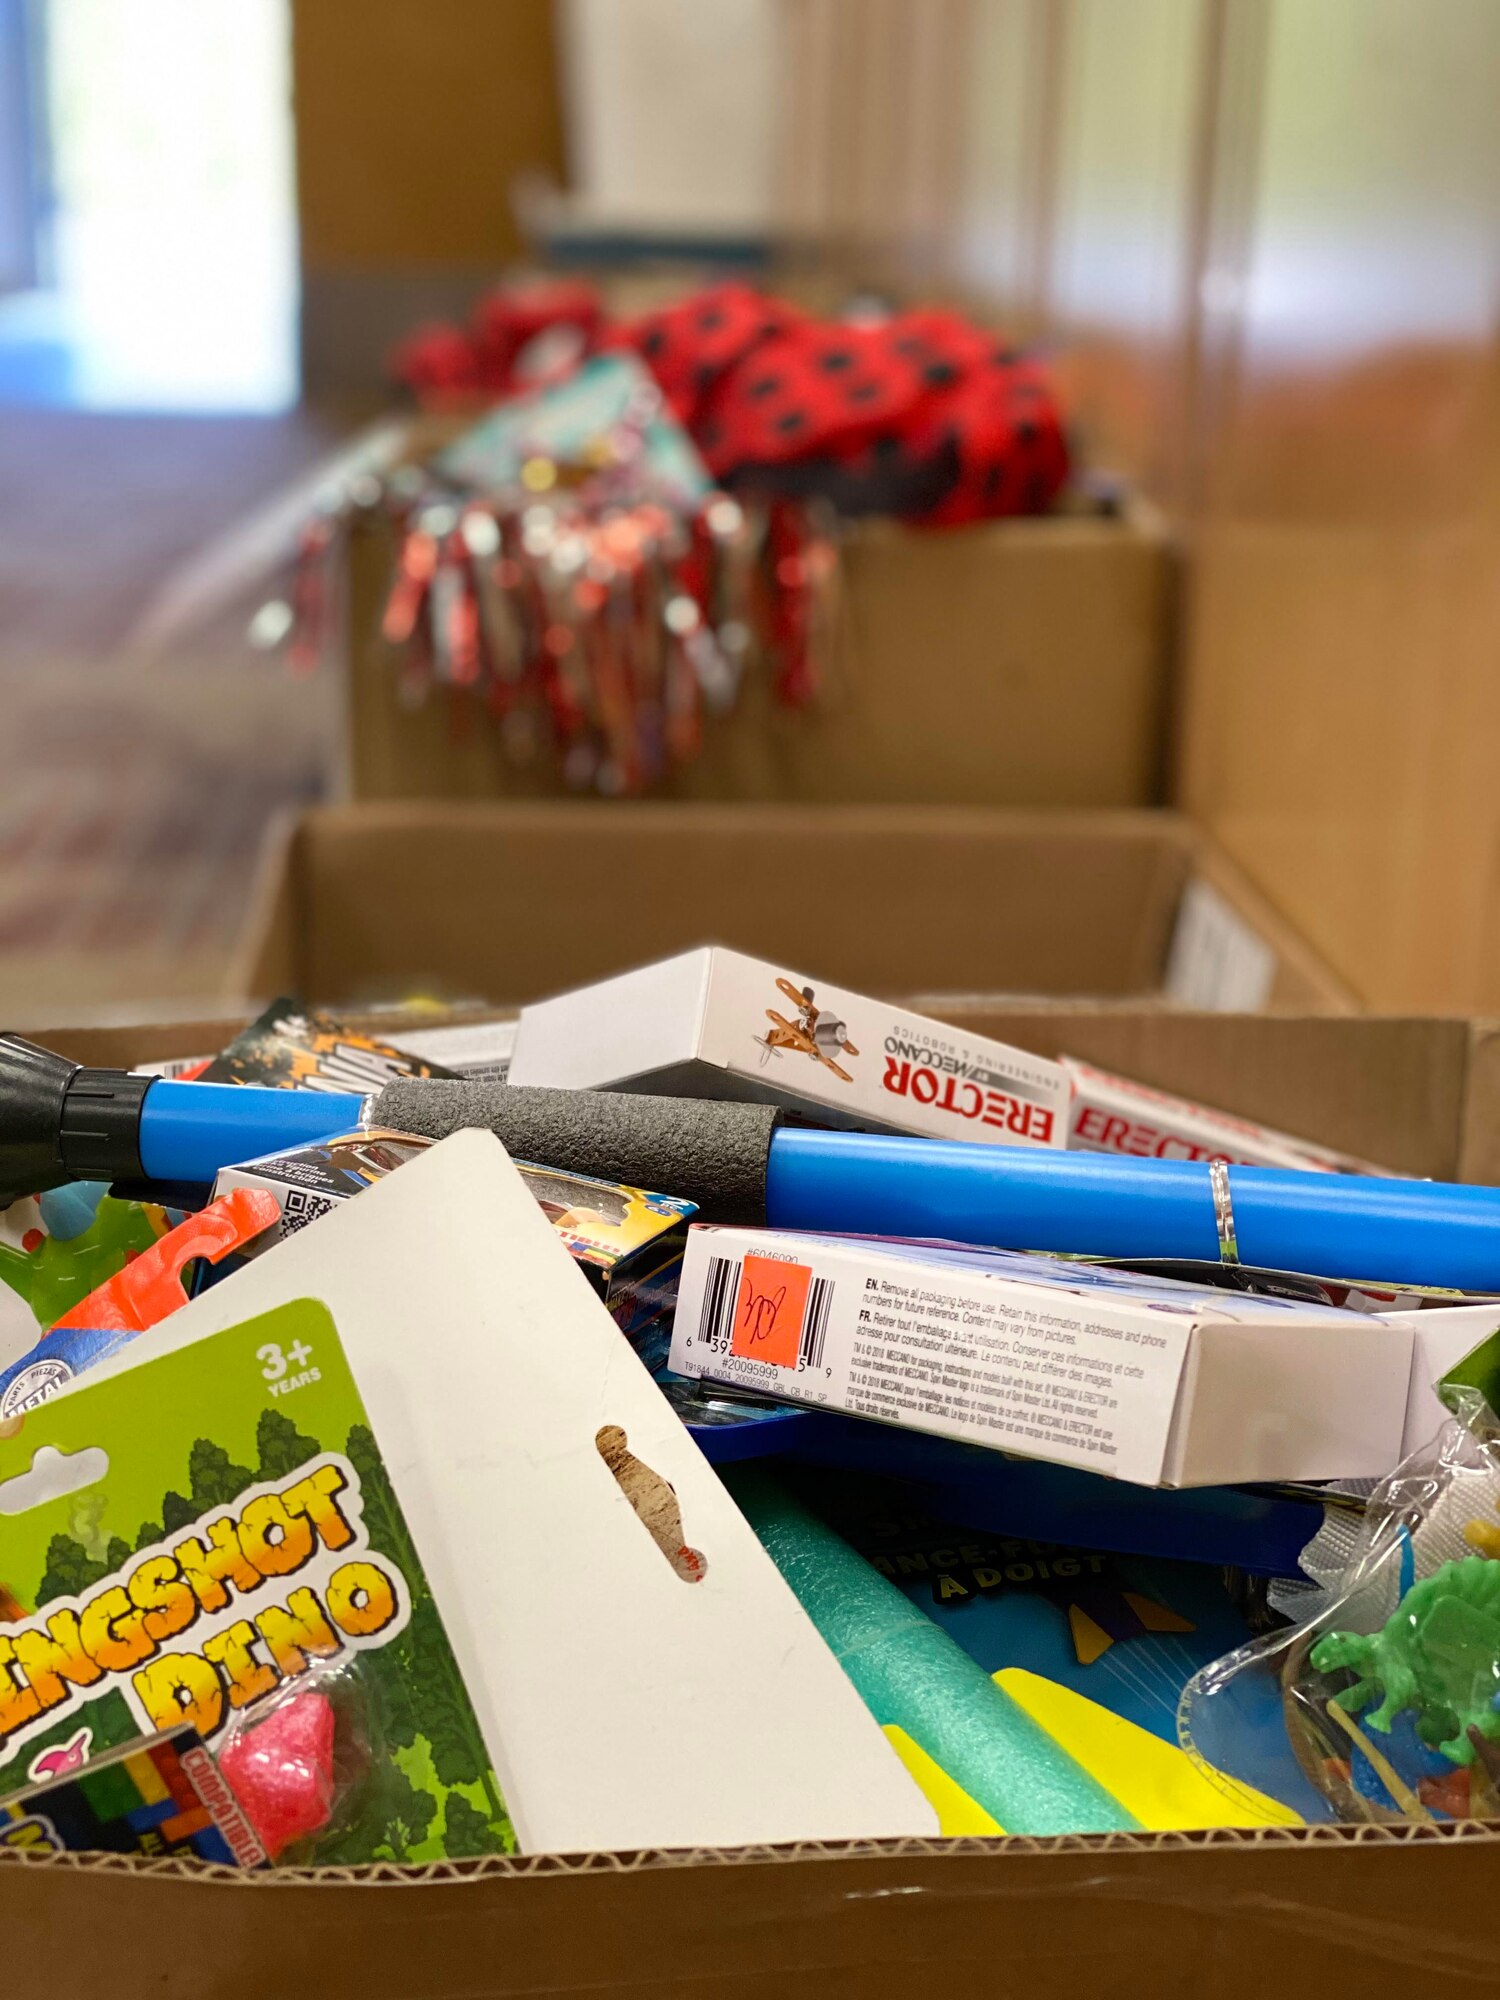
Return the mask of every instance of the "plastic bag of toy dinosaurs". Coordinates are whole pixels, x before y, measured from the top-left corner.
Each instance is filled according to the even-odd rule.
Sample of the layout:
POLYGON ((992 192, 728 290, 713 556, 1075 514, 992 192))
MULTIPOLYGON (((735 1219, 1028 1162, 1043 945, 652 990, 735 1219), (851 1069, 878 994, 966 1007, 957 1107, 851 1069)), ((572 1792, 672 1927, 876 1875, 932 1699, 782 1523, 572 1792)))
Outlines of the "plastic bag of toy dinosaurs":
POLYGON ((1500 1424, 1475 1391, 1458 1391, 1456 1414, 1428 1447, 1405 1462, 1372 1493, 1342 1576, 1311 1619, 1255 1641, 1202 1670, 1186 1685, 1178 1714, 1180 1741, 1230 1793, 1268 1793, 1312 1822, 1432 1822, 1500 1819, 1500 1424))

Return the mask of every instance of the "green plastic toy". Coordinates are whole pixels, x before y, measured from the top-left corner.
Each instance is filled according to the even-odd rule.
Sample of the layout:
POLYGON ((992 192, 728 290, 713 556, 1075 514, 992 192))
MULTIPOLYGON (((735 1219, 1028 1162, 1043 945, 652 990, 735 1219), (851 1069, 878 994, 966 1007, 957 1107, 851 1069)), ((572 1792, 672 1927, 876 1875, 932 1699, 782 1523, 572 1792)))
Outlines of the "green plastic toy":
POLYGON ((1500 1738, 1500 1563, 1478 1555, 1449 1562, 1410 1587, 1385 1625, 1373 1635, 1338 1632, 1325 1635, 1312 1646, 1310 1660, 1319 1673, 1345 1668, 1361 1676, 1355 1687, 1336 1696, 1344 1712, 1356 1715, 1379 1697, 1379 1704, 1366 1719, 1369 1728, 1388 1734, 1397 1715, 1410 1711, 1419 1738, 1458 1766, 1472 1765, 1477 1752, 1470 1730, 1489 1742, 1500 1738))
POLYGON ((100 1184, 75 1184, 40 1198, 47 1232, 22 1248, 0 1242, 0 1279, 26 1301, 43 1331, 47 1329, 123 1268, 136 1255, 152 1246, 168 1227, 164 1211, 154 1205, 117 1200, 100 1184))

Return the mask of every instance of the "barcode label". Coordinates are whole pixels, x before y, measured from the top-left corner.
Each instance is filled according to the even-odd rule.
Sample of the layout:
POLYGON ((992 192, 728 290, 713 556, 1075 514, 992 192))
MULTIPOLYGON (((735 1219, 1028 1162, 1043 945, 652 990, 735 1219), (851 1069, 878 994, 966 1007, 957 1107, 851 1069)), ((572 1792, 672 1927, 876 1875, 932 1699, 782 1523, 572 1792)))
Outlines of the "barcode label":
POLYGON ((739 1286, 740 1264, 738 1260, 711 1255, 698 1335, 699 1343, 720 1352, 726 1352, 730 1345, 739 1286))
POLYGON ((809 1267, 747 1254, 742 1260, 710 1255, 697 1341, 711 1350, 799 1371, 821 1367, 834 1293, 833 1280, 813 1275, 809 1267))
POLYGON ((816 1370, 821 1365, 834 1288, 832 1280, 815 1276, 810 1287, 800 1337, 798 1366, 816 1370))

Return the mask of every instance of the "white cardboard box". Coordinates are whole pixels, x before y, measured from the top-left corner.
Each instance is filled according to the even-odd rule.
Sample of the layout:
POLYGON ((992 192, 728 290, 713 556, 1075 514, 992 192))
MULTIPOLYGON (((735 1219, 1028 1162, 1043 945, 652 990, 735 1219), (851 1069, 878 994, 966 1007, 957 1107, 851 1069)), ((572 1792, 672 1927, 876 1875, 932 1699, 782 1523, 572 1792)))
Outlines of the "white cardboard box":
POLYGON ((820 1123, 994 1143, 1064 1145, 1070 1082, 1060 1064, 913 1013, 721 947, 704 947, 527 1007, 521 1015, 509 1080, 514 1084, 585 1088, 624 1088, 666 1094, 770 1101, 816 1109, 820 1123))
POLYGON ((1158 1486, 1380 1476, 1401 1454, 1414 1337, 1408 1323, 999 1251, 700 1226, 690 1230, 670 1355, 673 1369, 807 1403, 1158 1486))
POLYGON ((514 1047, 517 1025, 513 1018, 470 1023, 463 1021, 436 1027, 418 1027, 408 1032, 403 1028, 396 1036, 396 1044, 402 1051, 441 1065, 468 1080, 484 1082, 506 1082, 514 1047))

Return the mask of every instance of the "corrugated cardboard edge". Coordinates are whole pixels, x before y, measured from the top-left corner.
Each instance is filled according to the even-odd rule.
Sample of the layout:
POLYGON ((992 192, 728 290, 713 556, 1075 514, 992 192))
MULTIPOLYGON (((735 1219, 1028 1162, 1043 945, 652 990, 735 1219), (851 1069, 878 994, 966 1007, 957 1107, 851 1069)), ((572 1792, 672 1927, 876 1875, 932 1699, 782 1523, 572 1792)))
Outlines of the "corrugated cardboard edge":
POLYGON ((652 1849, 564 1854, 501 1855, 417 1865, 378 1862, 354 1867, 284 1868, 255 1872, 180 1859, 152 1860, 129 1855, 72 1853, 40 1855, 28 1850, 0 1848, 0 1867, 223 1885, 251 1891, 372 1886, 419 1888, 451 1883, 599 1874, 632 1874, 665 1869, 725 1868, 860 1859, 944 1859, 1122 1853, 1155 1854, 1208 1849, 1360 1848, 1471 1842, 1500 1849, 1500 1825, 1472 1822, 1335 1825, 1039 1837, 1016 1836, 778 1844, 723 1848, 652 1849))
POLYGON ((1311 1834, 895 1843, 858 1847, 568 1856, 262 1880, 154 1864, 141 1868, 38 1862, 0 1872, 8 2000, 109 1993, 113 2000, 277 1999, 315 1985, 330 2000, 536 2000, 538 1995, 650 1995, 652 2000, 848 2000, 876 1993, 1042 2000, 1148 1993, 1160 2000, 1262 2000, 1272 1984, 1289 1995, 1357 1992, 1366 1999, 1495 1989, 1491 1884, 1499 1835, 1492 1829, 1321 1829, 1311 1834))

